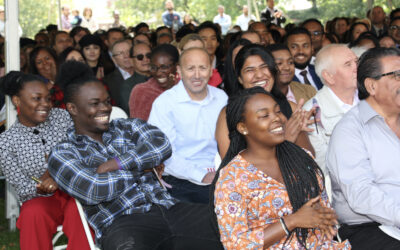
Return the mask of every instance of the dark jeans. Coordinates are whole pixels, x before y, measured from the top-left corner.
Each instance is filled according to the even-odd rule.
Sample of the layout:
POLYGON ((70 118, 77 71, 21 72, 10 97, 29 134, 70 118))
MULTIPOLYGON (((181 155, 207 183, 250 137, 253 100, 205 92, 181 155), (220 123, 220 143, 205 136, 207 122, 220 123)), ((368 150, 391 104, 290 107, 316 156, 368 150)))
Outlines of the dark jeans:
POLYGON ((175 198, 183 202, 192 203, 198 203, 209 204, 209 189, 210 185, 204 186, 194 184, 186 180, 176 178, 172 176, 163 176, 163 178, 166 182, 172 186, 172 189, 168 189, 168 192, 175 198))
POLYGON ((222 249, 222 246, 212 225, 208 207, 202 204, 196 204, 178 203, 169 209, 154 204, 149 212, 142 214, 135 214, 122 216, 116 219, 105 233, 101 240, 103 249, 118 250, 136 249, 161 250, 163 249, 168 250, 197 250, 222 249))
POLYGON ((343 224, 339 229, 339 234, 342 240, 348 239, 349 240, 353 250, 358 250, 356 249, 365 250, 380 250, 378 249, 387 250, 391 250, 400 249, 400 241, 391 237, 379 229, 380 224, 375 222, 370 223, 366 223, 355 225, 351 225, 343 224))

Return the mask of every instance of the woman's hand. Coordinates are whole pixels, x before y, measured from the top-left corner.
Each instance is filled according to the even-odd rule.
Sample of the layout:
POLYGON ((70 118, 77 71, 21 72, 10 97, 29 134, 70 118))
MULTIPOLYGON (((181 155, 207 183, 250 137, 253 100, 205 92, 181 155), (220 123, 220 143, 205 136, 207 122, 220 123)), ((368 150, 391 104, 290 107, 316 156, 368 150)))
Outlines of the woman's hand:
POLYGON ((98 67, 96 74, 96 78, 99 79, 99 80, 104 78, 104 68, 102 67, 98 67))
POLYGON ((42 182, 38 184, 37 185, 37 193, 42 194, 50 194, 55 192, 58 188, 58 186, 56 182, 54 181, 52 177, 48 176, 45 178, 41 179, 42 182))
POLYGON ((322 232, 325 235, 329 238, 331 238, 336 234, 335 225, 338 224, 337 217, 335 211, 331 208, 324 207, 319 204, 320 196, 318 196, 312 199, 311 199, 301 207, 298 211, 293 214, 289 215, 284 218, 289 230, 292 230, 296 228, 319 228, 322 232))
POLYGON ((292 115, 288 121, 286 122, 285 129, 285 140, 295 143, 299 134, 302 130, 303 126, 303 122, 305 118, 306 111, 300 110, 296 110, 292 115))

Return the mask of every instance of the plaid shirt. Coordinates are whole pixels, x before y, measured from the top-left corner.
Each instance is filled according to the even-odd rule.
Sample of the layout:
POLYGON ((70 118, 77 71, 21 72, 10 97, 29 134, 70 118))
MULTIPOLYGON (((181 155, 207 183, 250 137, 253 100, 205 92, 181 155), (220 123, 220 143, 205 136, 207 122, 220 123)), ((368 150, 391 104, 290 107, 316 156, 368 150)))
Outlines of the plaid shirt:
POLYGON ((89 222, 96 234, 96 240, 100 239, 105 229, 119 216, 135 213, 144 213, 150 210, 152 204, 158 204, 167 208, 172 206, 177 202, 160 185, 153 173, 149 172, 144 173, 144 170, 150 169, 160 164, 171 156, 171 146, 166 136, 158 129, 138 119, 119 119, 111 122, 109 130, 103 134, 103 144, 85 135, 77 135, 73 128, 68 131, 67 140, 59 144, 53 149, 49 159, 48 168, 51 175, 62 190, 79 200, 82 204, 89 222), (116 157, 120 160, 121 170, 113 171, 100 174, 95 172, 100 164, 116 157))

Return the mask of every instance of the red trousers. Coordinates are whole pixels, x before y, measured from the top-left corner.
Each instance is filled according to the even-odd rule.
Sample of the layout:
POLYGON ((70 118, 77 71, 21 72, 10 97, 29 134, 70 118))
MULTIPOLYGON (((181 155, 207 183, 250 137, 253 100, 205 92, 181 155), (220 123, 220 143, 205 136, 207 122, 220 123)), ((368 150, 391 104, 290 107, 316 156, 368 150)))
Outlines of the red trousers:
POLYGON ((17 226, 20 231, 20 249, 39 250, 49 250, 53 249, 52 242, 52 237, 56 232, 59 225, 63 225, 63 231, 68 239, 68 249, 72 250, 77 249, 81 250, 86 249, 90 249, 89 245, 79 214, 75 201, 72 197, 57 189, 53 196, 47 197, 38 197, 23 203, 20 211, 20 215, 17 222, 17 226))

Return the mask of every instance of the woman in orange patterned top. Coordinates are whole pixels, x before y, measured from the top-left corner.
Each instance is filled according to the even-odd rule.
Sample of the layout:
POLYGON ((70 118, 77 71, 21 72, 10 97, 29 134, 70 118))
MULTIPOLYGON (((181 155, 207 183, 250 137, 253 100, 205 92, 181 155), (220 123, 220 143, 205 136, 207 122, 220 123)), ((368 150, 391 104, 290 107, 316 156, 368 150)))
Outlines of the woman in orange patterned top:
POLYGON ((302 149, 294 144, 284 140, 284 117, 273 97, 260 87, 245 90, 229 100, 227 108, 227 122, 229 131, 230 143, 228 151, 214 180, 215 189, 214 194, 214 209, 222 243, 226 249, 351 249, 350 244, 346 241, 341 243, 331 240, 336 233, 337 216, 330 205, 325 191, 322 172, 312 158, 302 149))

